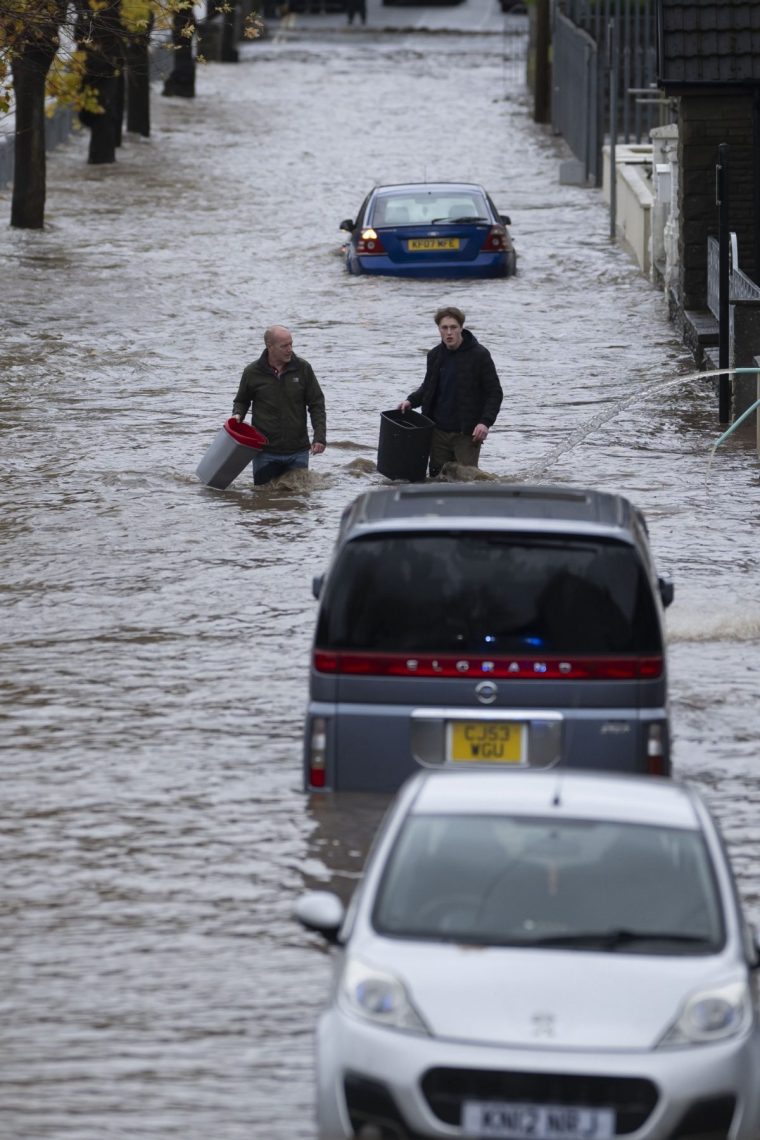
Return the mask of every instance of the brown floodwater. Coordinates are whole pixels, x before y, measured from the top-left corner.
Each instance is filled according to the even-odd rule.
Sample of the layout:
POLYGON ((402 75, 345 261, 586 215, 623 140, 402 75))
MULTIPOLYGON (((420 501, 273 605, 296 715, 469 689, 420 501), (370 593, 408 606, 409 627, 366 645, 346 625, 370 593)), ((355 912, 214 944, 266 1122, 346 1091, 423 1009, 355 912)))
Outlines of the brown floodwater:
POLYGON ((760 469, 748 432, 738 432, 707 462, 719 429, 714 383, 697 377, 668 320, 663 297, 608 238, 609 219, 599 191, 558 185, 559 141, 533 123, 523 81, 524 35, 340 35, 297 32, 245 47, 239 65, 203 68, 194 102, 154 99, 151 141, 127 137, 115 167, 87 167, 85 136, 79 135, 49 159, 48 226, 43 233, 0 231, 3 307, 0 486, 0 551, 3 615, 0 717, 2 723, 0 1133, 4 1140, 302 1140, 313 1138, 311 1034, 330 981, 330 955, 291 920, 293 901, 308 884, 350 893, 384 804, 369 797, 308 801, 301 792, 300 737, 315 609, 310 581, 326 564, 342 510, 355 494, 383 482, 374 467, 380 414, 416 387, 437 334, 431 315, 441 302, 458 304, 495 359, 505 390, 504 407, 482 455, 483 469, 495 478, 586 484, 627 494, 647 513, 659 570, 673 572, 677 599, 668 614, 676 772, 706 791, 724 826, 749 913, 760 920, 757 864, 760 647, 760 469), (340 261, 338 222, 354 213, 374 181, 477 179, 511 218, 520 266, 516 278, 487 283, 348 278, 340 261), (322 382, 328 403, 329 447, 306 474, 254 492, 248 473, 223 493, 200 486, 194 469, 229 411, 243 366, 261 352, 263 328, 284 322, 322 382))

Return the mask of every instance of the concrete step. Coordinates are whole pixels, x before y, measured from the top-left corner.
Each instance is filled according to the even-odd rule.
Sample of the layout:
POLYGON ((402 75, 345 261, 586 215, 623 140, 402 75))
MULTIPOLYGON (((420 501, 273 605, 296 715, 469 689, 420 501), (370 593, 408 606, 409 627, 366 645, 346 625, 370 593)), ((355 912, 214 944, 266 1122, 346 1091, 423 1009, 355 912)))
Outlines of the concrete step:
POLYGON ((684 342, 691 352, 700 368, 705 367, 704 360, 706 349, 719 345, 719 325, 717 320, 709 310, 700 311, 690 310, 683 313, 683 336, 684 342))

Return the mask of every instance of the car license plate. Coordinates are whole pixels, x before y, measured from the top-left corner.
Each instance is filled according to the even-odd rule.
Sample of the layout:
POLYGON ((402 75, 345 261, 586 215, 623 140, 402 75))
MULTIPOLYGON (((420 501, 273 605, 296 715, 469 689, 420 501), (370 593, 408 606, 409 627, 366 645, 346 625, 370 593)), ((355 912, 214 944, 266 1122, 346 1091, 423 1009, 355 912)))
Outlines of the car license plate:
POLYGON ((465 1134, 475 1135, 484 1140, 581 1140, 607 1140, 615 1135, 615 1113, 611 1109, 469 1101, 463 1103, 462 1128, 465 1134))
POLYGON ((519 723, 500 721, 454 721, 449 724, 449 759, 454 762, 493 763, 521 764, 525 762, 526 725, 519 723))
POLYGON ((409 239, 407 243, 407 249, 411 252, 420 252, 446 250, 458 250, 460 247, 460 238, 423 238, 421 239, 409 239))

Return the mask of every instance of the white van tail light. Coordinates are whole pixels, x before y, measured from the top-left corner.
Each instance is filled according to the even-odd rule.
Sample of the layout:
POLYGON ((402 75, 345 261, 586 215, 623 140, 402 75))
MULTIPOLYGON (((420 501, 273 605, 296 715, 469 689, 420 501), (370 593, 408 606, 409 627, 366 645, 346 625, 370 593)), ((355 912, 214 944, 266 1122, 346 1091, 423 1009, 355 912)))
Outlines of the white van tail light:
POLYGON ((505 657, 461 657, 450 654, 412 656, 400 653, 327 651, 315 648, 313 660, 314 670, 319 673, 374 676, 455 677, 485 675, 493 678, 520 679, 621 681, 659 678, 663 672, 663 658, 659 656, 609 656, 564 658, 555 656, 509 658, 505 657))
POLYGON ((662 724, 650 724, 647 731, 647 744, 646 748, 647 764, 647 770, 650 775, 661 776, 666 776, 665 751, 662 724))
POLYGON ((309 742, 309 783, 311 787, 324 788, 326 780, 326 720, 322 717, 315 717, 312 721, 309 742))

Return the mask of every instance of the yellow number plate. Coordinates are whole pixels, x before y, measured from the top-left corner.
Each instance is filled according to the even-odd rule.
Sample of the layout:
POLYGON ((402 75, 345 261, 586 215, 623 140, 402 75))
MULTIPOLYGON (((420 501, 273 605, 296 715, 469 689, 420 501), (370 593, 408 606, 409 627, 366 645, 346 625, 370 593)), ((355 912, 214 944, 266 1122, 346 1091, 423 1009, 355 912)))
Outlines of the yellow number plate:
POLYGON ((518 723, 490 721, 465 721, 449 723, 449 759, 454 762, 521 764, 525 762, 525 725, 518 723))
POLYGON ((460 247, 460 238, 423 238, 421 239, 409 239, 407 243, 408 250, 414 252, 421 251, 458 250, 460 247))

